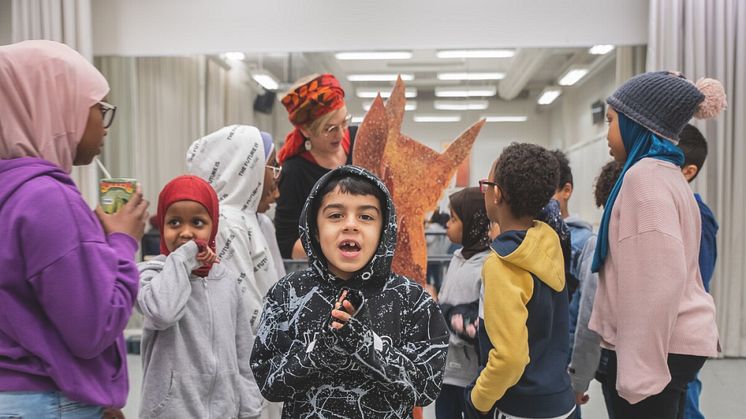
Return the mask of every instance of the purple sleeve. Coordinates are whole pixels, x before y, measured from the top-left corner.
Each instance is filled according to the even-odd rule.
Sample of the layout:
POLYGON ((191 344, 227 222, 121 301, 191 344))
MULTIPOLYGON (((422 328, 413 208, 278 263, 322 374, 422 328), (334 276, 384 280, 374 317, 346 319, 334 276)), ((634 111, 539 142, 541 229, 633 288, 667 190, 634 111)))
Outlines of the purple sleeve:
POLYGON ((99 222, 78 194, 53 185, 42 189, 34 195, 33 206, 28 200, 21 210, 23 215, 19 217, 19 232, 21 236, 27 281, 35 294, 39 309, 44 312, 70 351, 76 356, 86 359, 94 358, 114 343, 124 330, 131 315, 139 285, 139 277, 135 261, 135 254, 138 246, 135 239, 122 233, 105 234, 99 222))
POLYGON ((107 236, 107 243, 95 242, 84 242, 32 277, 30 281, 35 290, 40 305, 72 353, 77 356, 86 359, 94 358, 114 343, 124 330, 131 315, 139 284, 138 273, 133 259, 138 245, 132 237, 118 232, 107 236))

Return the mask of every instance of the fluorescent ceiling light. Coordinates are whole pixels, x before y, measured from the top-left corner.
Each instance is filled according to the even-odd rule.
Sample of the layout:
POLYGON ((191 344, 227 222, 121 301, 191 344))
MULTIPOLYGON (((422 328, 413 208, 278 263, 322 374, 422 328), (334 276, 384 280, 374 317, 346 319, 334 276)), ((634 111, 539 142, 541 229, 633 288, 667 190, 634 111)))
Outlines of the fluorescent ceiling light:
POLYGON ((606 54, 610 52, 615 49, 614 45, 595 45, 589 49, 589 53, 595 55, 602 55, 606 54))
POLYGON ((438 73, 436 77, 440 80, 500 80, 505 77, 505 73, 495 72, 454 72, 450 73, 438 73))
POLYGON ((224 59, 236 61, 240 61, 245 59, 245 54, 242 52, 227 52, 223 54, 224 59))
POLYGON ((559 85, 566 86, 570 86, 576 83, 586 75, 588 74, 589 70, 586 68, 579 68, 571 68, 562 76, 558 82, 559 85))
MULTIPOLYGON (((405 111, 412 111, 417 109, 417 102, 415 101, 407 101, 405 105, 405 111)), ((372 106, 372 102, 364 102, 363 104, 363 108, 366 112, 369 111, 370 107, 372 106)))
POLYGON ((484 97, 495 96, 497 92, 497 88, 494 86, 471 86, 469 87, 435 87, 435 93, 436 97, 484 97))
POLYGON ((434 103, 434 108, 438 110, 462 111, 473 110, 483 110, 488 108, 489 102, 486 100, 458 101, 443 101, 435 100, 434 103))
POLYGON ((496 50, 480 49, 474 50, 443 50, 435 52, 438 58, 508 58, 513 57, 515 53, 513 50, 499 49, 496 50))
POLYGON ((347 76, 348 81, 356 82, 377 81, 396 81, 399 76, 404 81, 409 81, 414 80, 414 74, 352 74, 347 76))
POLYGON ((364 116, 353 116, 351 120, 351 123, 356 124, 362 123, 364 116))
POLYGON ((523 122, 527 121, 528 117, 526 116, 503 116, 489 115, 485 115, 481 117, 483 118, 488 122, 523 122))
POLYGON ((251 78, 267 90, 275 90, 279 88, 279 84, 276 78, 269 72, 265 70, 256 70, 251 72, 251 78))
POLYGON ((406 51, 370 51, 366 52, 340 52, 335 54, 335 58, 338 60, 394 60, 411 59, 413 55, 412 52, 406 51))
POLYGON ((462 116, 454 114, 455 115, 438 115, 440 116, 432 115, 414 115, 414 122, 459 122, 462 116))
POLYGON ((546 88, 542 93, 538 100, 538 104, 543 105, 548 105, 552 103, 556 98, 560 96, 561 92, 560 88, 546 88))
MULTIPOLYGON (((381 98, 386 98, 390 97, 391 93, 389 90, 384 91, 380 91, 380 89, 372 88, 357 88, 356 93, 357 97, 362 98, 375 98, 380 92, 381 98)), ((405 88, 405 98, 413 98, 417 96, 417 88, 405 88)))

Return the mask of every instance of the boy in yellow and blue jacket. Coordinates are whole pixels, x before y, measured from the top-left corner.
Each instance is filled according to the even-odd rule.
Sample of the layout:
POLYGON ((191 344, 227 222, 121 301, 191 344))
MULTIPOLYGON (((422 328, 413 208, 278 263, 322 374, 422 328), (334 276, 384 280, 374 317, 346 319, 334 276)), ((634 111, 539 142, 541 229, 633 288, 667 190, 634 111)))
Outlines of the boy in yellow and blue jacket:
POLYGON ((568 355, 568 303, 563 256, 558 236, 552 228, 536 219, 555 191, 559 174, 558 162, 550 152, 537 145, 513 143, 505 149, 490 172, 489 178, 480 182, 489 219, 500 224, 502 232, 494 241, 482 271, 483 283, 480 311, 479 337, 481 369, 478 378, 467 390, 468 414, 473 418, 485 417, 514 418, 566 418, 574 413, 575 403, 566 366, 568 355))

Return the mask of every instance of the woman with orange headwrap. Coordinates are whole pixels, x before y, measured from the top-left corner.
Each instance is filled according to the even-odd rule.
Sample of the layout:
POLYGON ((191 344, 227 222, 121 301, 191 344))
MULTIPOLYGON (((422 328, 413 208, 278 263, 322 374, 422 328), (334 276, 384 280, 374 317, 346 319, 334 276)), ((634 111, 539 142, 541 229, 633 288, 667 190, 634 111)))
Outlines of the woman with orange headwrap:
POLYGON ((282 172, 279 182, 279 196, 275 215, 276 237, 283 258, 304 258, 305 254, 299 240, 298 221, 305 201, 316 181, 331 170, 345 164, 351 164, 352 150, 356 128, 348 126, 352 117, 347 113, 344 98, 344 92, 338 80, 331 74, 316 74, 301 79, 282 99, 294 129, 287 135, 285 143, 277 155, 278 162, 282 167, 282 172))

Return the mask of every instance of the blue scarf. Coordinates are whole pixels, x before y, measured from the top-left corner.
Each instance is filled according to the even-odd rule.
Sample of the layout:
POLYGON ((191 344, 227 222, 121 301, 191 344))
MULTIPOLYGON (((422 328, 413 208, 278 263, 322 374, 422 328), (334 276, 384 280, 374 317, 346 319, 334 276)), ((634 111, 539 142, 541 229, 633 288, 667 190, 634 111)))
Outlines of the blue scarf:
POLYGON ((610 193, 605 205, 598 235, 597 243, 592 264, 592 272, 599 272, 609 252, 609 224, 614 203, 621 188, 625 174, 631 167, 643 158, 653 158, 673 163, 677 166, 681 166, 684 162, 684 156, 681 150, 672 142, 662 138, 620 112, 617 112, 619 126, 624 147, 627 154, 627 158, 621 173, 610 193))

